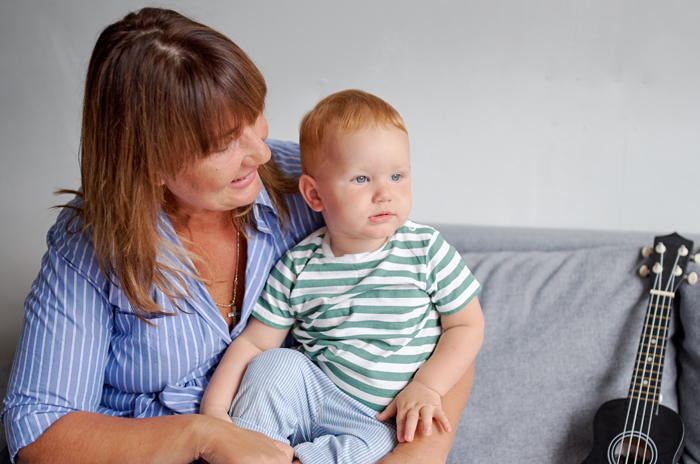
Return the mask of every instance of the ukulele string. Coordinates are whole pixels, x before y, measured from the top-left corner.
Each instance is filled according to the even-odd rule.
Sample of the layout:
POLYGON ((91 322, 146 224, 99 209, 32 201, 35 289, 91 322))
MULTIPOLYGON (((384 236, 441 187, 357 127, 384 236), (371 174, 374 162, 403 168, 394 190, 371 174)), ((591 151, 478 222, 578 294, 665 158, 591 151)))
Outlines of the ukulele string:
MULTIPOLYGON (((680 258, 680 251, 676 256, 674 264, 670 271, 669 277, 666 285, 665 294, 662 299, 661 314, 656 335, 656 343, 654 344, 654 361, 660 360, 655 370, 656 376, 654 391, 652 398, 652 404, 649 404, 649 399, 651 388, 651 378, 649 382, 649 387, 646 393, 646 397, 643 417, 646 416, 646 409, 648 404, 651 409, 655 403, 658 410, 660 387, 660 380, 662 376, 663 363, 659 356, 664 352, 666 344, 673 302, 673 298, 670 294, 675 286, 675 280, 676 276, 675 271, 680 258)), ((647 438, 651 433, 651 426, 654 414, 653 409, 649 414, 649 419, 646 432, 647 438)), ((647 441, 645 441, 644 457, 646 455, 649 445, 647 441)))
MULTIPOLYGON (((652 362, 649 370, 653 372, 653 362, 663 350, 666 343, 666 336, 670 320, 670 309, 674 298, 666 296, 674 288, 675 280, 675 270, 681 254, 678 253, 666 284, 665 292, 663 296, 655 294, 650 298, 650 303, 654 308, 650 326, 648 316, 645 322, 651 331, 648 335, 645 328, 643 336, 649 337, 653 335, 655 343, 647 343, 646 352, 644 357, 647 361, 642 370, 642 380, 639 384, 639 391, 627 450, 626 463, 630 456, 639 408, 643 396, 644 403, 641 422, 639 426, 639 438, 636 443, 634 458, 636 463, 638 458, 644 426, 644 419, 647 415, 647 409, 650 396, 653 396, 652 400, 657 400, 660 386, 659 381, 662 366, 660 362, 656 371, 655 392, 651 394, 651 377, 647 382, 647 386, 643 384, 650 358, 652 362), (663 323, 663 330, 658 330, 655 336, 654 330, 658 322, 660 328, 663 323), (664 319, 664 309, 667 313, 664 319), (653 344, 653 358, 651 355, 653 344), (644 388, 644 396, 642 390, 644 388)), ((655 277, 654 290, 661 290, 661 279, 662 271, 655 277)), ((648 417, 646 436, 649 437, 653 418, 653 410, 648 417)), ((644 440, 644 448, 643 459, 647 454, 649 446, 648 440, 644 440)), ((664 262, 664 254, 660 253, 660 263, 664 262)), ((637 383, 637 373, 635 369, 635 378, 633 384, 637 383)), ((650 310, 646 314, 651 315, 650 310)), ((642 357, 640 349, 640 361, 642 357)))
MULTIPOLYGON (((634 435, 637 425, 637 419, 639 411, 641 398, 641 389, 643 384, 643 380, 646 375, 646 363, 642 364, 642 359, 649 359, 649 354, 650 344, 647 344, 646 353, 644 349, 640 346, 638 357, 633 376, 630 397, 621 446, 624 446, 624 437, 629 434, 629 438, 627 441, 627 449, 625 453, 625 464, 628 464, 631 453, 634 435), (628 429, 628 424, 631 418, 631 429, 628 429), (638 374, 641 366, 641 380, 638 374), (635 393, 637 384, 640 389, 635 393), (634 401, 634 413, 631 412, 634 401)), ((650 319, 656 319, 656 315, 658 308, 658 295, 653 293, 649 299, 648 307, 645 318, 645 323, 641 338, 643 343, 646 333, 646 328, 649 327, 650 319), (652 314, 651 308, 655 309, 652 314)), ((662 273, 658 272, 655 277, 653 289, 657 291, 661 290, 661 283, 662 273)), ((660 262, 663 263, 664 252, 660 253, 660 262)), ((638 443, 634 459, 637 461, 638 443)), ((640 425, 640 436, 643 426, 643 419, 640 425)))
MULTIPOLYGON (((623 439, 620 445, 621 446, 620 451, 624 445, 624 437, 629 434, 628 447, 627 451, 625 453, 625 464, 628 464, 629 457, 633 433, 636 426, 636 419, 639 403, 639 398, 636 399, 636 406, 634 414, 632 413, 633 403, 635 401, 634 392, 634 385, 636 385, 639 380, 638 376, 643 354, 643 350, 640 348, 632 380, 632 389, 630 395, 623 433, 623 439), (627 427, 632 420, 631 429, 627 427)), ((648 305, 645 317, 645 325, 648 324, 648 320, 653 306, 654 294, 652 294, 649 299, 648 305)), ((660 290, 660 275, 656 273, 653 288, 655 290, 660 290)), ((645 337, 643 333, 641 337, 645 337)))
MULTIPOLYGON (((649 333, 646 335, 647 341, 646 358, 647 362, 644 366, 642 376, 642 381, 639 385, 639 397, 638 404, 643 401, 643 405, 641 419, 639 427, 639 438, 636 443, 635 455, 635 460, 638 459, 645 418, 647 417, 647 409, 649 400, 651 385, 651 379, 647 380, 647 365, 651 358, 651 366, 649 370, 653 372, 653 363, 656 359, 656 345, 658 345, 658 330, 656 337, 657 342, 655 346, 653 356, 651 352, 651 344, 649 338, 654 336, 654 328, 657 324, 657 319, 661 319, 663 314, 663 306, 665 303, 665 295, 659 304, 658 300, 662 298, 657 295, 654 307, 655 308, 649 329, 649 333), (647 381, 647 386, 645 390, 643 381, 647 381), (662 312, 660 317, 658 311, 662 312)), ((645 443, 643 456, 645 457, 648 450, 648 441, 644 440, 645 443)), ((650 429, 652 418, 649 414, 648 423, 650 429)), ((647 438, 648 434, 649 429, 647 429, 647 438)))

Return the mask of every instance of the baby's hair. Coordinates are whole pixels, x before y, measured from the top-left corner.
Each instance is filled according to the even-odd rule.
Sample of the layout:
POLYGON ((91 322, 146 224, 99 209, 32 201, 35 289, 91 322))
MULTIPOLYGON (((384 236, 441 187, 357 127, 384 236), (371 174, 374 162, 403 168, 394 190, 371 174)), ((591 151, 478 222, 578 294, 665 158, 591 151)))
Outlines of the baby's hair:
POLYGON ((314 168, 318 166, 320 152, 326 136, 330 134, 347 136, 369 127, 380 125, 388 128, 395 127, 407 133, 403 120, 397 111, 390 105, 379 97, 360 90, 351 89, 332 94, 326 97, 317 104, 314 109, 308 112, 302 120, 300 128, 300 145, 302 172, 311 175, 314 168))

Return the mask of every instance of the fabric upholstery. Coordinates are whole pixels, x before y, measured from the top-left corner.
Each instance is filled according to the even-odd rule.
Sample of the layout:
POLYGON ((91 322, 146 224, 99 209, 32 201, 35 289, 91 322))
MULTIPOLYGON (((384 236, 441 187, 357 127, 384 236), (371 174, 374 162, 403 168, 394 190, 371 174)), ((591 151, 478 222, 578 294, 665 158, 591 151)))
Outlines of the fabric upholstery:
MULTIPOLYGON (((639 247, 605 247, 570 251, 463 254, 464 260, 484 286, 481 299, 486 321, 485 341, 478 359, 474 387, 459 430, 460 439, 453 448, 450 463, 508 462, 513 463, 543 462, 560 463, 579 463, 585 459, 593 444, 593 417, 598 407, 608 400, 627 396, 647 303, 646 291, 650 285, 636 274, 642 259, 639 247)), ((667 362, 665 368, 662 391, 665 405, 677 410, 675 362, 667 362)), ((675 361, 675 349, 670 345, 666 358, 675 361)))
MULTIPOLYGON (((689 285, 682 285, 679 290, 680 296, 680 306, 679 311, 683 334, 679 338, 678 361, 678 384, 679 410, 684 420, 686 437, 684 460, 684 464, 700 464, 700 283, 693 286, 689 285)), ((700 274, 700 265, 691 262, 689 270, 700 274)), ((700 243, 696 241, 696 250, 700 243)))

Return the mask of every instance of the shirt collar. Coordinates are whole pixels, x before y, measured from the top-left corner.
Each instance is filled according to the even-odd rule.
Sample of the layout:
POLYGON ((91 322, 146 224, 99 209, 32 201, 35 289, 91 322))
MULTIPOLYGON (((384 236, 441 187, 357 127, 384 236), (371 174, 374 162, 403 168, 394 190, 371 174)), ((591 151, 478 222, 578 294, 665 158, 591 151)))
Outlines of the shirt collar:
POLYGON ((261 189, 253 204, 253 212, 256 225, 259 231, 268 234, 272 233, 271 227, 275 225, 279 219, 279 213, 272 201, 265 187, 261 181, 261 189))

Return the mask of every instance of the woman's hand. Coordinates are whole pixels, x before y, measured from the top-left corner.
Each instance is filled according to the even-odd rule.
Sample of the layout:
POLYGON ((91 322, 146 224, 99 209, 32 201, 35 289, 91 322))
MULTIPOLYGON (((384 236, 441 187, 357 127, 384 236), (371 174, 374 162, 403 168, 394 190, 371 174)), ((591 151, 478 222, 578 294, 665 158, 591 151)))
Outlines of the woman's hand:
POLYGON ((213 464, 288 464, 292 461, 293 449, 284 443, 277 442, 261 434, 236 427, 232 423, 212 417, 196 414, 186 414, 138 419, 121 418, 90 412, 77 411, 65 415, 48 428, 36 441, 19 450, 17 464, 34 463, 69 464, 120 464, 126 462, 134 464, 161 462, 176 464, 188 464, 198 459, 213 464))
POLYGON ((292 461, 294 454, 293 448, 287 444, 271 439, 260 433, 240 428, 226 421, 211 417, 209 422, 199 423, 197 433, 200 438, 198 458, 209 464, 288 464, 292 461))

